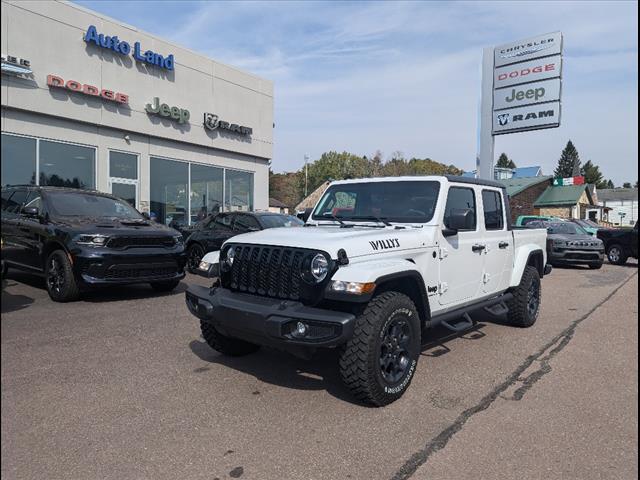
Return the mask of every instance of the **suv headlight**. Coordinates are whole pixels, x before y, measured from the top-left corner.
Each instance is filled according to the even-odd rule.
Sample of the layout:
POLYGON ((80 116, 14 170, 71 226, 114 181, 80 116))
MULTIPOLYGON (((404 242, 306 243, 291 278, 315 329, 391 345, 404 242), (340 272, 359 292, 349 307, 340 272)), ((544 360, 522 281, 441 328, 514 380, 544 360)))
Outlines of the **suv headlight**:
POLYGON ((76 244, 80 245, 99 246, 103 246, 108 242, 109 237, 99 234, 82 234, 75 236, 73 240, 76 244))
POLYGON ((553 240, 553 245, 556 246, 564 246, 568 244, 569 243, 563 240, 553 240))
POLYGON ((321 282, 326 278, 329 270, 329 265, 327 260, 325 256, 321 254, 316 254, 311 261, 310 268, 310 272, 317 284, 321 282))
POLYGON ((184 239, 182 235, 180 234, 181 235, 177 235, 173 236, 175 246, 176 245, 181 245, 184 243, 184 239))

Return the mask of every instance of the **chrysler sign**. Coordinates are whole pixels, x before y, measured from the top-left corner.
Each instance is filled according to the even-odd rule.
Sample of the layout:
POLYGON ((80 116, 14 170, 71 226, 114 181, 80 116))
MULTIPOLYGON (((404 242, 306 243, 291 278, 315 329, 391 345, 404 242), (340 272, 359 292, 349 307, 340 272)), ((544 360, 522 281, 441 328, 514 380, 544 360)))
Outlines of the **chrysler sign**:
POLYGON ((542 35, 528 39, 499 46, 494 49, 494 66, 497 67, 518 62, 531 60, 537 58, 560 54, 562 50, 562 35, 559 31, 551 34, 542 35))

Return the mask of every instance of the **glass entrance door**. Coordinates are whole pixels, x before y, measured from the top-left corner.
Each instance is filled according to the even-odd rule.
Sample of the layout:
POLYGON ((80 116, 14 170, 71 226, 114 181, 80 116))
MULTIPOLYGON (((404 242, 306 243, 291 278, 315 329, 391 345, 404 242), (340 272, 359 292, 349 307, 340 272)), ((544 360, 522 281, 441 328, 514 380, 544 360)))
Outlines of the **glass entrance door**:
POLYGON ((129 153, 114 151, 109 151, 110 169, 110 183, 111 193, 116 196, 125 200, 135 208, 138 208, 138 155, 129 153))

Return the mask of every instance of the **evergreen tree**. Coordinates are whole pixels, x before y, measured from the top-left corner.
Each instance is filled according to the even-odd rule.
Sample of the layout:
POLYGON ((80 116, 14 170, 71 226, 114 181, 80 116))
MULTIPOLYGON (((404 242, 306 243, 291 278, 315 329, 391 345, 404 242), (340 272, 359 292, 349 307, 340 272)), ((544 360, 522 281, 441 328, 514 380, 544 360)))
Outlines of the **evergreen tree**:
POLYGON ((622 188, 632 188, 632 186, 630 182, 624 182, 622 188))
POLYGON ((612 180, 609 179, 607 182, 607 186, 606 188, 610 189, 614 189, 615 187, 615 186, 612 180))
POLYGON ((565 178, 580 175, 582 171, 578 152, 570 139, 563 150, 560 158, 558 162, 558 165, 554 172, 554 176, 557 178, 565 178))
POLYGON ((583 174, 585 178, 585 183, 595 185, 598 189, 608 188, 608 182, 604 178, 597 165, 593 164, 591 159, 584 164, 583 169, 583 174))
POLYGON ((496 164, 496 167, 503 168, 512 168, 510 169, 516 168, 516 164, 512 160, 508 158, 506 154, 503 151, 499 157, 499 158, 496 164))

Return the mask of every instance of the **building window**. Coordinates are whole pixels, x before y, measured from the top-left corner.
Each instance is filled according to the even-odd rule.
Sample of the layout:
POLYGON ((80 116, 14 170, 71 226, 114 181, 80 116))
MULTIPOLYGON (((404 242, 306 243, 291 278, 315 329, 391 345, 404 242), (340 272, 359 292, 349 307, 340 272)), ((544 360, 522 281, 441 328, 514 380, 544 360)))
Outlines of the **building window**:
POLYGON ((1 139, 1 171, 2 185, 36 184, 36 139, 11 135, 2 134, 1 139))
POLYGON ((150 162, 150 215, 156 217, 157 221, 175 228, 180 228, 190 223, 187 216, 188 208, 188 189, 189 165, 186 163, 151 157, 150 162))
POLYGON ((39 151, 39 185, 45 185, 86 189, 95 189, 95 149, 71 144, 40 140, 39 151))
POLYGON ((194 223, 205 218, 210 214, 214 215, 222 211, 223 206, 224 176, 223 169, 210 166, 191 164, 191 175, 190 202, 191 222, 194 223))
POLYGON ((129 179, 138 179, 137 165, 138 161, 137 155, 133 154, 114 151, 109 151, 110 171, 110 177, 124 178, 129 179))
POLYGON ((228 211, 249 211, 253 210, 253 175, 252 173, 229 170, 225 171, 225 209, 228 211))

